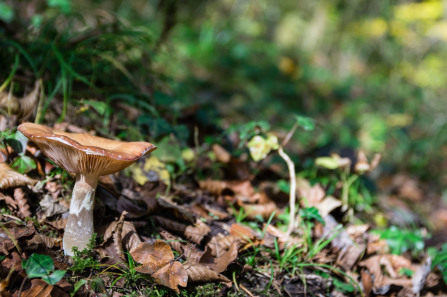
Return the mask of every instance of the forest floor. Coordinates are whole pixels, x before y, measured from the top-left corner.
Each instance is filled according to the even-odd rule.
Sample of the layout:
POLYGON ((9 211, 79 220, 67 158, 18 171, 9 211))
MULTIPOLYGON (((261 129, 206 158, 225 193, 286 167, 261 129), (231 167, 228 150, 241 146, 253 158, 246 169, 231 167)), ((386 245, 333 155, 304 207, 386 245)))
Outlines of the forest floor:
MULTIPOLYGON (((362 152, 348 159, 335 155, 316 159, 312 171, 296 172, 290 181, 290 168, 285 165, 287 145, 278 145, 277 139, 263 132, 259 124, 237 131, 234 146, 249 132, 245 142, 256 162, 246 152, 235 157, 219 143, 205 144, 196 139, 195 147, 183 149, 168 139, 158 145, 160 153, 141 160, 119 173, 101 178, 97 189, 94 210, 95 235, 88 249, 76 252, 74 257, 64 256, 62 242, 74 177, 52 163, 33 142, 28 142, 13 129, 3 136, 2 158, 5 165, 0 173, 11 173, 10 165, 33 179, 20 175, 0 180, 0 238, 0 296, 233 296, 433 296, 447 293, 447 245, 441 246, 446 237, 444 227, 446 210, 438 209, 439 197, 418 180, 404 174, 371 177, 379 164, 378 156, 370 162, 362 152), (290 217, 290 190, 296 187, 296 213, 290 217)), ((78 133, 91 132, 73 124, 56 124, 56 130, 78 133)))

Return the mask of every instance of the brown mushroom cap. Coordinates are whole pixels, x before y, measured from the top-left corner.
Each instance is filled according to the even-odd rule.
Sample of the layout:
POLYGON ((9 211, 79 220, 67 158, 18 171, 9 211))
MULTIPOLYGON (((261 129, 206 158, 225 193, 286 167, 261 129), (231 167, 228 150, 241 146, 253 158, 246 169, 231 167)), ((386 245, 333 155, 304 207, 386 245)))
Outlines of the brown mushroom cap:
POLYGON ((40 147, 43 153, 61 167, 70 173, 88 174, 100 176, 115 173, 127 167, 145 155, 156 149, 153 144, 145 142, 124 142, 111 140, 95 136, 85 133, 71 133, 56 131, 46 126, 30 123, 23 123, 17 129, 40 147))

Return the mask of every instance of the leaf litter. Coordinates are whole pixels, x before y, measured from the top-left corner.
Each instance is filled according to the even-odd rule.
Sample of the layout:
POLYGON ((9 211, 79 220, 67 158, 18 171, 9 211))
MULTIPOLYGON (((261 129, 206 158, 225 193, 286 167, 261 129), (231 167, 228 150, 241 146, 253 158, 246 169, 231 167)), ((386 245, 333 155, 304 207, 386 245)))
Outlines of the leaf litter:
MULTIPOLYGON (((83 296, 98 291, 115 296, 126 295, 128 284, 139 289, 159 284, 177 293, 200 284, 215 282, 223 284, 222 295, 232 291, 254 296, 286 295, 291 296, 319 295, 329 292, 334 296, 359 296, 360 292, 365 296, 381 295, 388 296, 427 296, 442 291, 444 286, 439 269, 432 266, 432 259, 418 260, 410 251, 401 255, 391 255, 387 241, 370 232, 373 226, 369 224, 354 224, 343 216, 342 186, 338 185, 328 193, 328 186, 297 177, 297 194, 301 209, 315 208, 321 219, 299 216, 293 234, 289 235, 281 222, 286 211, 283 197, 287 194, 273 183, 247 173, 248 161, 233 156, 220 145, 214 144, 211 149, 218 163, 232 168, 223 169, 223 178, 198 180, 192 175, 183 183, 178 183, 169 176, 162 158, 142 162, 129 169, 135 180, 123 173, 101 178, 97 193, 98 205, 95 209, 96 227, 99 238, 90 253, 80 258, 93 260, 78 274, 68 270, 65 278, 53 283, 39 279, 28 279, 21 263, 41 252, 53 259, 55 267, 66 269, 74 262, 61 253, 61 240, 68 210, 69 192, 64 184, 70 177, 61 180, 61 175, 31 144, 26 147, 29 156, 38 166, 27 173, 29 177, 11 169, 8 164, 16 157, 13 153, 5 158, 0 168, 9 176, 1 181, 0 203, 9 212, 0 214, 1 296, 67 296, 76 289, 76 295, 83 296), (131 272, 142 276, 132 282, 127 279, 131 272)), ((409 201, 420 201, 422 195, 418 181, 403 175, 397 177, 383 189, 390 195, 398 195, 409 201)), ((347 170, 351 167, 357 172, 369 172, 378 165, 378 155, 369 163, 364 153, 359 153, 358 161, 352 165, 350 159, 334 156, 318 161, 325 166, 333 166, 347 170)), ((73 131, 83 130, 73 125, 66 124, 61 128, 73 131)))

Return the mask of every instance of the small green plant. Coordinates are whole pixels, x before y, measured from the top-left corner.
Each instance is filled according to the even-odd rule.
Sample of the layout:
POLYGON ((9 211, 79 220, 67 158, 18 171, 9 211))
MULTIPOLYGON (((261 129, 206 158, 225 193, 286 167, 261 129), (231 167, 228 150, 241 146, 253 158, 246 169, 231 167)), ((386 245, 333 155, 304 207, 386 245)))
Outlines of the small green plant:
POLYGON ((69 270, 73 272, 74 274, 78 274, 83 272, 87 269, 99 270, 101 266, 98 262, 94 257, 93 248, 94 250, 96 239, 96 232, 92 236, 86 249, 79 251, 77 247, 74 247, 73 250, 74 256, 72 257, 73 263, 69 270))
POLYGON ((405 252, 410 250, 414 254, 416 254, 424 249, 424 239, 430 236, 424 235, 421 230, 417 230, 413 231, 399 228, 395 226, 391 226, 390 228, 383 230, 373 230, 373 232, 380 235, 380 238, 386 240, 392 254, 401 254, 405 252))
POLYGON ((432 258, 432 262, 431 267, 432 265, 431 269, 438 268, 441 273, 443 277, 444 283, 446 283, 447 285, 447 243, 444 243, 439 251, 438 249, 432 247, 427 250, 427 254, 432 258))
POLYGON ((40 278, 51 285, 53 285, 60 281, 64 276, 66 272, 65 270, 55 270, 54 264, 52 259, 50 256, 39 254, 34 253, 27 259, 22 261, 22 266, 25 270, 28 278, 40 278))

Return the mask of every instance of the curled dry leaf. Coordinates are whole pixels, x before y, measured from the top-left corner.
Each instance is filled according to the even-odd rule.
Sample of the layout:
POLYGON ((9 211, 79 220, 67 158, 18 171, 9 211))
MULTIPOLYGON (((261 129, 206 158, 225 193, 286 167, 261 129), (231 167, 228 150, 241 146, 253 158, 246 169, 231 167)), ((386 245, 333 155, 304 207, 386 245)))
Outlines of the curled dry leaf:
POLYGON ((19 98, 11 94, 4 92, 0 92, 0 109, 4 109, 10 114, 19 116, 22 120, 32 113, 34 109, 37 105, 37 101, 39 96, 40 82, 36 80, 34 88, 30 93, 22 98, 19 98))
POLYGON ((207 267, 219 273, 225 271, 229 264, 231 264, 237 258, 238 254, 238 247, 239 245, 237 241, 234 241, 227 251, 218 257, 213 257, 212 254, 211 249, 207 248, 200 258, 198 263, 207 267))
POLYGON ((195 225, 193 226, 187 226, 184 232, 185 237, 189 240, 195 243, 200 245, 203 239, 211 230, 209 226, 200 220, 197 220, 195 225))
POLYGON ((121 261, 125 261, 126 258, 124 253, 123 244, 123 229, 124 221, 126 213, 127 212, 123 211, 118 221, 111 224, 106 231, 104 237, 104 241, 101 245, 99 249, 100 254, 103 258, 107 257, 107 261, 109 262, 111 261, 115 263, 121 261))
POLYGON ((35 234, 27 243, 28 247, 31 247, 35 245, 35 246, 42 245, 46 246, 48 248, 53 248, 56 244, 59 248, 61 241, 60 239, 56 239, 45 235, 39 234, 35 234))
POLYGON ((70 295, 59 287, 51 285, 40 279, 34 279, 32 280, 31 281, 31 287, 25 291, 21 292, 20 296, 25 297, 67 297, 70 295))
POLYGON ((216 160, 221 163, 229 163, 231 159, 231 154, 224 148, 218 144, 213 144, 212 146, 212 150, 214 153, 216 157, 216 160))
POLYGON ((39 203, 41 207, 41 210, 37 212, 38 219, 42 221, 48 218, 58 214, 62 214, 68 212, 68 208, 62 205, 61 206, 62 201, 56 200, 54 200, 50 194, 46 194, 48 195, 44 195, 44 197, 39 203))
POLYGON ((169 219, 159 216, 153 216, 152 218, 165 229, 179 234, 183 234, 185 231, 187 227, 186 225, 169 219))
POLYGON ((247 218, 251 219, 255 219, 258 215, 265 219, 269 219, 273 212, 278 210, 275 203, 273 202, 268 202, 270 203, 260 204, 242 204, 242 208, 243 208, 245 213, 246 213, 247 218))
POLYGON ((163 230, 162 229, 159 233, 166 242, 170 245, 173 250, 181 254, 183 251, 183 246, 182 239, 179 237, 172 234, 167 231, 163 230))
POLYGON ((230 280, 224 276, 209 268, 203 265, 197 263, 193 263, 185 262, 183 265, 187 273, 187 274, 191 281, 198 282, 215 281, 230 282, 230 280))
POLYGON ((221 234, 219 234, 215 236, 208 242, 207 247, 209 247, 211 251, 211 254, 216 257, 220 257, 224 255, 229 248, 231 247, 234 242, 238 242, 242 239, 240 238, 242 237, 233 235, 225 236, 221 234))
POLYGON ((363 151, 359 151, 357 155, 357 161, 355 165, 354 169, 357 173, 362 174, 370 170, 370 166, 367 159, 366 155, 363 151))
POLYGON ((26 176, 14 170, 7 165, 9 164, 4 163, 0 163, 0 189, 4 189, 12 187, 24 186, 27 185, 34 185, 37 181, 26 176))
POLYGON ((174 256, 172 251, 168 244, 161 240, 157 240, 152 244, 144 242, 140 243, 137 247, 130 252, 135 261, 144 265, 135 268, 139 272, 149 274, 159 283, 170 288, 179 294, 178 286, 186 287, 188 279, 188 275, 185 269, 180 262, 174 260, 174 256))
MULTIPOLYGON (((360 262, 358 265, 367 269, 373 282, 372 289, 372 293, 381 295, 387 293, 391 285, 394 285, 402 287, 412 287, 412 280, 405 277, 400 277, 398 273, 403 268, 409 269, 414 272, 416 270, 416 266, 412 265, 410 261, 402 256, 394 255, 377 255, 360 262), (383 266, 385 270, 381 270, 383 266)), ((368 283, 369 279, 362 279, 362 283, 368 283)), ((362 277, 368 277, 366 273, 362 273, 362 277)))
POLYGON ((239 195, 247 197, 251 197, 255 193, 250 181, 249 180, 237 181, 228 181, 208 180, 203 181, 199 181, 200 189, 206 190, 212 194, 216 195, 220 195, 225 191, 223 190, 228 190, 232 191, 235 195, 239 195))
POLYGON ((30 207, 26 198, 26 196, 22 188, 16 188, 14 191, 14 198, 17 203, 19 211, 22 216, 22 218, 31 217, 30 207))

